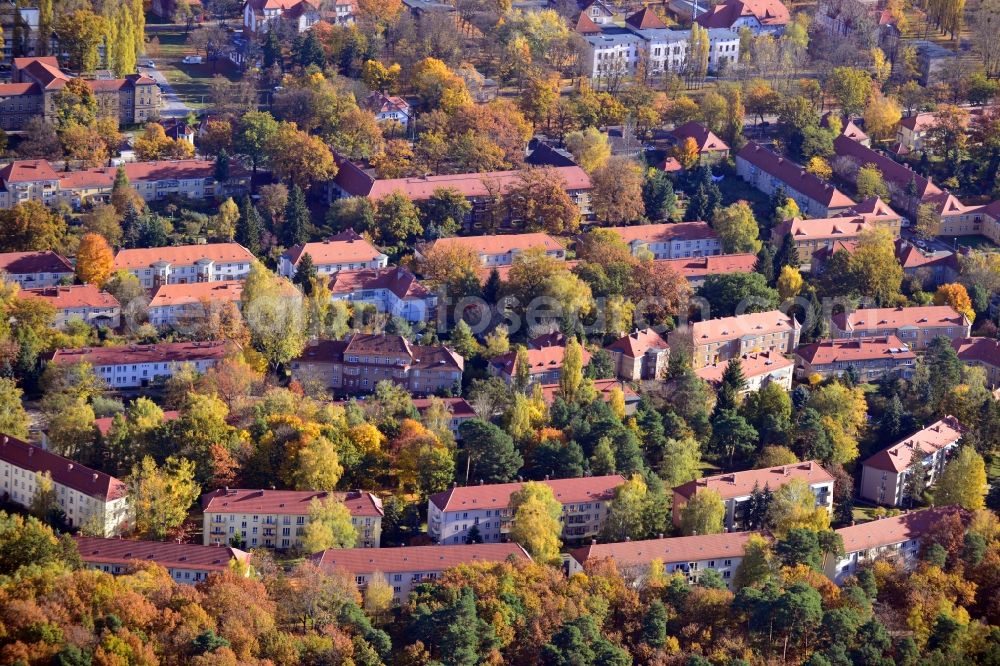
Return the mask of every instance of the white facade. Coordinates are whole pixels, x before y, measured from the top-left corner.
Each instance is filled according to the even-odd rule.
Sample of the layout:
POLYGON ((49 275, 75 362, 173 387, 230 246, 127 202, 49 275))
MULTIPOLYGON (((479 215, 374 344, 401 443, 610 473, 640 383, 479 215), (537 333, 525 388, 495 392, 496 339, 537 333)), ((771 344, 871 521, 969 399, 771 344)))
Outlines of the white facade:
POLYGON ((374 306, 378 312, 400 317, 411 323, 426 321, 437 302, 437 296, 432 294, 425 297, 411 297, 401 298, 390 289, 383 288, 375 289, 358 289, 350 292, 333 294, 330 300, 365 304, 374 306))
MULTIPOLYGON (((283 550, 295 547, 301 547, 305 533, 305 529, 310 521, 307 504, 306 513, 292 514, 270 511, 254 513, 235 513, 206 511, 203 516, 204 545, 227 545, 233 537, 239 536, 248 548, 266 547, 283 550)), ((351 521, 358 534, 357 548, 376 548, 380 546, 381 526, 382 517, 378 516, 352 516, 351 521)))
POLYGON ((216 364, 217 359, 202 359, 191 361, 179 359, 171 361, 136 363, 120 363, 94 366, 95 373, 106 381, 111 389, 123 389, 146 387, 150 385, 170 378, 184 365, 190 363, 198 373, 204 373, 216 364))
POLYGON ((909 568, 917 561, 920 548, 920 539, 912 538, 894 543, 874 546, 870 548, 848 552, 841 558, 832 558, 827 555, 824 564, 824 571, 831 580, 838 585, 843 585, 846 578, 856 574, 860 566, 871 563, 879 559, 890 559, 900 562, 904 568, 909 568))
MULTIPOLYGON (((319 261, 313 256, 317 273, 319 276, 332 274, 344 270, 353 270, 386 268, 388 264, 388 256, 380 253, 375 259, 367 261, 319 261)), ((296 266, 286 254, 279 257, 278 274, 291 280, 294 276, 296 271, 296 266)))
MULTIPOLYGON (((640 62, 647 62, 648 75, 659 75, 669 72, 682 73, 686 65, 690 43, 690 30, 675 30, 658 28, 620 32, 616 30, 593 35, 583 35, 587 45, 584 57, 590 76, 594 79, 622 76, 629 77, 636 75, 640 62)), ((737 62, 739 57, 740 42, 738 34, 726 29, 713 28, 708 30, 709 42, 709 70, 718 71, 737 62)))
POLYGON ((128 268, 128 272, 136 276, 144 287, 151 288, 160 284, 181 284, 199 282, 209 282, 227 280, 243 280, 250 274, 250 260, 231 263, 218 263, 213 260, 206 258, 197 260, 194 264, 181 264, 175 265, 165 261, 157 261, 144 268, 128 268))

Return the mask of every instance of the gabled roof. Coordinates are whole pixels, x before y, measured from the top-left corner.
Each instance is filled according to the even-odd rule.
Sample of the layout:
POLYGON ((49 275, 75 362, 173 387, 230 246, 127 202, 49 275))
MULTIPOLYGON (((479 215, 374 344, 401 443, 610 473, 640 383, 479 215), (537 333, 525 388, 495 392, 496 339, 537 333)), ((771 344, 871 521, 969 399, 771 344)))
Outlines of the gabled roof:
POLYGON ((647 351, 652 350, 660 351, 669 349, 668 342, 653 329, 648 328, 641 330, 637 329, 627 335, 620 338, 606 346, 607 350, 621 353, 626 356, 637 359, 645 355, 647 351))
POLYGON ((537 166, 570 167, 576 165, 572 157, 564 150, 557 150, 545 141, 538 141, 532 150, 525 158, 525 164, 537 166))
POLYGON ((254 255, 239 243, 223 243, 199 244, 150 248, 121 249, 115 257, 114 268, 127 270, 147 268, 158 262, 164 262, 174 266, 193 265, 200 261, 210 261, 217 264, 232 263, 252 263, 255 259, 254 255))
POLYGON ((575 32, 585 35, 601 34, 601 29, 588 15, 585 11, 580 14, 574 28, 575 32))
MULTIPOLYGON (((743 375, 748 379, 762 375, 766 375, 794 365, 794 363, 780 353, 767 351, 769 352, 757 352, 745 354, 740 357, 743 375)), ((713 385, 720 383, 728 365, 728 361, 722 362, 721 361, 694 371, 697 376, 713 385)))
POLYGON ((437 247, 466 247, 478 254, 490 256, 507 254, 513 252, 524 252, 532 248, 541 247, 548 251, 558 251, 564 249, 563 245, 550 235, 540 232, 533 233, 469 236, 461 236, 442 238, 433 241, 428 248, 437 247))
POLYGON ((193 363, 206 360, 218 360, 224 358, 229 351, 229 345, 224 341, 208 341, 206 342, 181 342, 144 345, 129 345, 109 347, 88 347, 69 349, 57 349, 51 358, 52 363, 71 363, 87 362, 94 366, 113 366, 127 364, 187 362, 193 363))
POLYGON ((404 99, 398 96, 391 96, 381 92, 373 91, 363 100, 363 108, 376 114, 380 113, 397 112, 401 112, 409 114, 410 106, 404 99))
POLYGON ((966 523, 970 515, 958 506, 946 506, 913 511, 894 517, 871 521, 835 530, 842 538, 845 552, 849 554, 874 548, 901 543, 921 538, 944 518, 953 515, 959 515, 966 523))
POLYGON ((970 325, 968 318, 948 305, 932 306, 857 309, 849 314, 842 312, 834 315, 833 322, 842 331, 853 330, 853 331, 896 328, 932 328, 946 326, 964 327, 970 325))
POLYGON ((725 0, 725 2, 715 6, 708 12, 700 16, 696 19, 699 24, 707 28, 731 28, 740 17, 755 17, 764 26, 779 26, 786 25, 790 19, 789 10, 778 0, 725 0))
POLYGON ((12 183, 46 181, 54 181, 60 179, 47 160, 37 159, 35 160, 16 160, 0 169, 0 179, 5 183, 12 183))
POLYGON ((694 139, 699 153, 728 151, 730 147, 712 131, 700 123, 693 121, 689 121, 674 129, 671 133, 677 138, 678 142, 682 142, 688 138, 694 139))
POLYGON ((730 533, 676 537, 590 545, 570 551, 570 555, 581 565, 585 565, 607 559, 613 560, 619 568, 641 566, 649 566, 655 559, 666 565, 716 559, 743 558, 746 543, 755 532, 734 532, 730 533))
POLYGON ((358 291, 383 289, 392 293, 400 299, 413 298, 428 298, 432 293, 419 282, 413 274, 404 268, 394 268, 379 269, 343 270, 331 275, 329 283, 331 294, 348 294, 358 291))
POLYGON ((896 257, 904 270, 914 270, 920 268, 939 266, 952 269, 957 272, 959 268, 958 258, 954 253, 947 251, 937 251, 926 254, 921 250, 903 239, 897 239, 895 243, 896 247, 896 257))
POLYGON ((384 574, 406 573, 439 572, 461 565, 504 562, 509 558, 526 562, 531 559, 527 552, 515 543, 439 545, 392 548, 364 548, 330 549, 311 555, 310 560, 319 567, 330 572, 342 570, 354 575, 371 574, 378 571, 384 574))
POLYGON ((858 237, 862 232, 874 229, 874 226, 861 217, 854 218, 840 217, 807 219, 795 218, 783 222, 775 227, 774 232, 776 238, 782 238, 790 232, 795 240, 853 238, 858 237))
POLYGON ((970 337, 953 341, 953 345, 961 361, 965 363, 976 362, 1000 368, 1000 341, 993 338, 977 337, 970 337))
POLYGON ((870 163, 875 165, 881 172, 885 181, 894 183, 897 187, 906 188, 912 180, 916 186, 918 198, 922 201, 934 195, 939 195, 943 191, 927 179, 901 164, 845 136, 841 135, 834 139, 834 149, 837 156, 852 158, 860 167, 870 163))
POLYGON ((353 516, 381 517, 384 513, 381 501, 378 496, 366 491, 335 492, 303 490, 232 489, 223 488, 201 495, 201 505, 204 513, 221 513, 225 514, 250 513, 289 515, 301 515, 309 513, 310 505, 313 500, 322 501, 333 499, 343 502, 353 516))
POLYGON ((23 290, 19 292, 19 297, 40 300, 48 303, 58 310, 85 307, 110 308, 119 308, 119 303, 115 297, 91 284, 82 285, 43 287, 23 290))
POLYGON ((629 244, 637 241, 644 243, 658 243, 674 241, 714 239, 719 237, 707 222, 699 221, 689 222, 649 224, 644 224, 627 226, 605 227, 608 231, 616 233, 624 243, 629 244))
MULTIPOLYGON (((471 405, 465 398, 458 397, 435 398, 442 402, 448 409, 453 417, 462 418, 475 418, 477 414, 471 405)), ((432 398, 413 398, 411 401, 414 407, 422 414, 432 405, 432 398)))
POLYGON ((688 280, 700 279, 709 275, 739 272, 748 273, 753 271, 757 262, 757 256, 751 253, 738 253, 736 254, 710 255, 686 258, 654 260, 658 264, 666 265, 688 280))
POLYGON ((243 282, 238 280, 228 280, 224 281, 199 282, 184 284, 158 284, 152 296, 147 308, 167 307, 201 303, 203 300, 211 303, 240 302, 242 296, 243 282))
MULTIPOLYGON (((841 126, 841 130, 840 134, 848 137, 858 142, 868 140, 868 136, 850 117, 840 116, 841 126)), ((821 118, 820 125, 829 128, 830 120, 835 112, 831 111, 826 113, 821 118)))
POLYGON ((198 544, 89 537, 77 535, 73 537, 82 560, 89 564, 129 565, 135 562, 151 561, 166 568, 178 568, 216 572, 227 571, 232 560, 248 562, 251 554, 231 547, 207 546, 198 544))
MULTIPOLYGON (((511 495, 522 488, 524 484, 520 482, 512 483, 476 485, 453 488, 430 496, 429 500, 443 512, 449 512, 462 510, 504 508, 509 506, 511 495)), ((556 500, 564 504, 592 501, 605 501, 612 498, 617 487, 625 483, 623 475, 614 475, 545 480, 540 482, 550 487, 556 500)))
MULTIPOLYGON (((626 383, 615 379, 595 379, 593 383, 594 388, 600 398, 605 402, 610 402, 614 390, 619 389, 623 392, 626 405, 637 403, 640 399, 639 395, 626 383)), ((542 384, 540 387, 543 400, 547 405, 551 405, 560 394, 561 388, 557 382, 552 384, 542 384)))
POLYGON ((942 217, 957 216, 977 212, 982 210, 983 206, 968 206, 962 203, 959 199, 949 192, 945 191, 938 194, 929 196, 924 199, 924 202, 933 204, 938 215, 942 217))
POLYGON ((322 241, 306 243, 289 248, 282 256, 288 259, 293 265, 297 265, 303 254, 309 254, 316 266, 339 264, 345 264, 364 263, 377 260, 384 255, 364 237, 358 234, 352 229, 348 229, 322 241))
POLYGON ((864 362, 878 360, 891 360, 898 361, 913 360, 917 357, 897 336, 892 335, 882 337, 858 338, 820 341, 798 347, 795 352, 797 356, 814 366, 818 366, 841 363, 864 362))
MULTIPOLYGON (((793 162, 750 140, 740 151, 737 157, 745 160, 782 182, 788 187, 817 202, 829 209, 845 209, 855 206, 855 202, 841 192, 831 184, 819 178, 793 162)), ((845 138, 844 141, 854 142, 845 138)))
POLYGON ((768 468, 747 470, 697 479, 674 488, 675 493, 689 499, 698 492, 709 488, 718 492, 722 499, 749 496, 755 487, 762 492, 766 487, 772 492, 785 485, 792 479, 800 479, 811 485, 819 483, 832 482, 835 478, 816 461, 807 461, 800 463, 768 468))
POLYGON ((647 5, 625 19, 627 25, 638 30, 651 29, 666 29, 667 26, 647 5))
POLYGON ((126 484, 114 477, 92 469, 74 461, 8 435, 0 434, 0 459, 11 465, 31 472, 49 473, 54 483, 62 485, 104 502, 109 502, 126 496, 126 484))
POLYGON ((38 273, 72 274, 75 270, 68 260, 55 252, 49 250, 41 251, 0 253, 0 271, 12 275, 24 275, 38 273))
MULTIPOLYGON (((554 370, 561 369, 565 350, 565 346, 548 346, 543 348, 526 350, 530 368, 530 375, 539 374, 554 370)), ((513 350, 490 360, 490 364, 500 373, 513 377, 516 373, 517 361, 517 352, 513 350)), ((590 362, 591 355, 584 347, 581 351, 584 367, 590 362)))
POLYGON ((907 469, 919 450, 921 457, 931 454, 947 446, 958 442, 966 430, 955 417, 948 415, 934 423, 893 445, 876 453, 863 462, 863 466, 885 471, 898 473, 907 469))
POLYGON ((901 216, 895 211, 884 201, 878 196, 874 196, 867 198, 853 206, 850 210, 841 215, 859 215, 870 221, 876 221, 893 219, 894 220, 900 220, 901 216))
POLYGON ((736 339, 746 336, 756 336, 791 331, 801 327, 794 317, 777 310, 760 313, 749 313, 736 316, 707 320, 690 324, 692 339, 694 346, 736 339))

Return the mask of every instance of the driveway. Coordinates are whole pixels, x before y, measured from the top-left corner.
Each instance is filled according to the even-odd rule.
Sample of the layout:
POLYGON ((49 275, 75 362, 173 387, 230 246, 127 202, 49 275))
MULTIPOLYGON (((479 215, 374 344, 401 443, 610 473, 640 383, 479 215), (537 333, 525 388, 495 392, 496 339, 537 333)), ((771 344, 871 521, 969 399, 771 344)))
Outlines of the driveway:
POLYGON ((182 101, 167 81, 162 72, 155 68, 141 67, 138 67, 138 72, 152 78, 157 82, 161 89, 163 101, 160 111, 161 118, 182 118, 194 111, 182 101))

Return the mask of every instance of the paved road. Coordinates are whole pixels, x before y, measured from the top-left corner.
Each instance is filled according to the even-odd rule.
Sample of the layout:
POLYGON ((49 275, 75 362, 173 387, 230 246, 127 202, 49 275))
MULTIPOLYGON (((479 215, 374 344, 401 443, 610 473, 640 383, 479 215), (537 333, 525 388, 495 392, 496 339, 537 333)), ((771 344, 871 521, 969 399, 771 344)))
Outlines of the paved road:
POLYGON ((186 116, 193 110, 181 100, 167 81, 164 75, 158 70, 154 68, 143 67, 139 67, 139 72, 152 78, 157 81, 161 89, 163 100, 160 112, 161 118, 176 118, 186 116))

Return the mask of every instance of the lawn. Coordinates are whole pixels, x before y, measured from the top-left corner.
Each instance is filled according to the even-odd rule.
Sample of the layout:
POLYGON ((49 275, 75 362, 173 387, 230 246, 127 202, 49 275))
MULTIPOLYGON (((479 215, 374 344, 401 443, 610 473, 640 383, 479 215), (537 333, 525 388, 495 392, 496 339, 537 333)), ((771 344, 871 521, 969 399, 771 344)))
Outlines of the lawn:
POLYGON ((190 65, 182 63, 183 57, 191 55, 197 55, 192 47, 187 44, 188 36, 182 28, 165 25, 163 29, 154 29, 149 32, 150 39, 156 38, 158 44, 147 48, 149 57, 156 62, 156 66, 179 97, 192 108, 199 110, 208 106, 210 93, 210 82, 217 73, 232 81, 239 80, 240 74, 237 67, 227 59, 190 65))
POLYGON ((978 236, 939 237, 941 240, 953 246, 957 243, 958 246, 965 246, 976 250, 987 251, 996 251, 1000 248, 986 237, 978 236))

